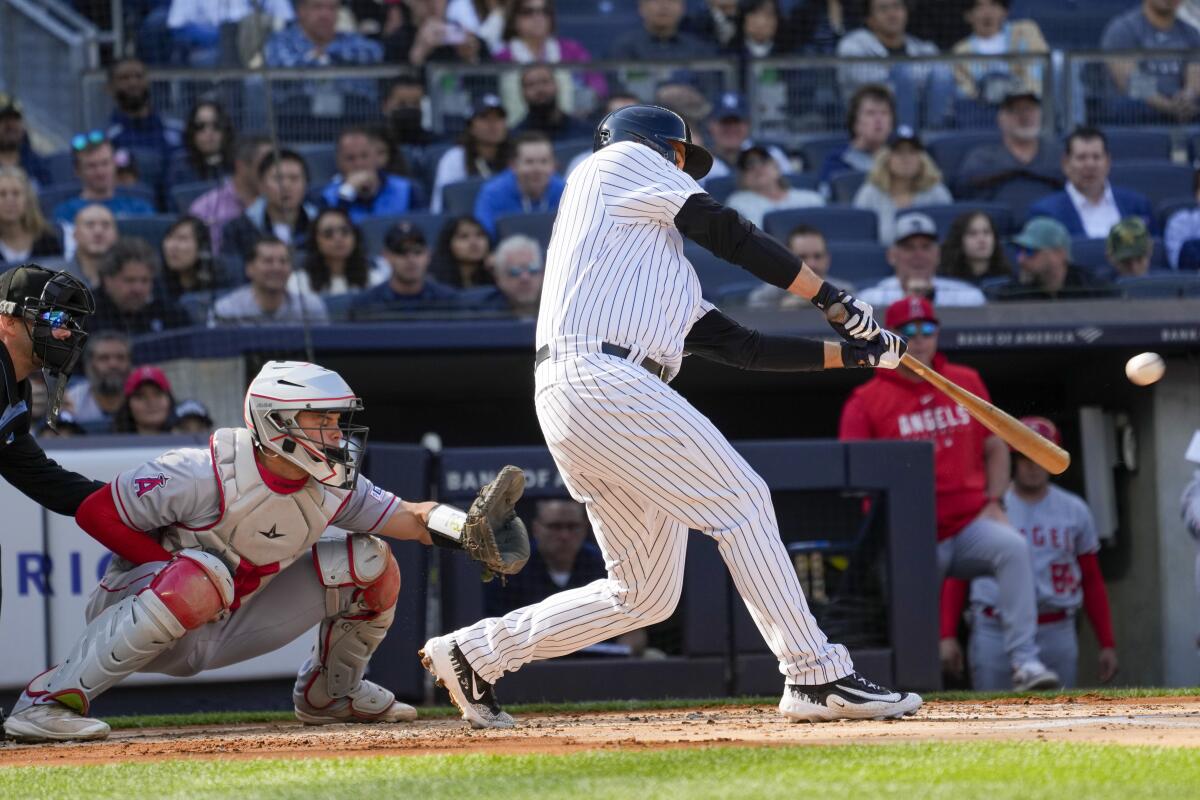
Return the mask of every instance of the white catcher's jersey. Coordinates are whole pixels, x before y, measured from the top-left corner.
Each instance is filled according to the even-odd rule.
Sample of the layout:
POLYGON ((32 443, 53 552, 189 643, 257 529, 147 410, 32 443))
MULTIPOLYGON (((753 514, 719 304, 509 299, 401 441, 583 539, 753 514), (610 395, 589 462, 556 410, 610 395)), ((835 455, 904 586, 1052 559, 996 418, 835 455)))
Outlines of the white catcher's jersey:
MULTIPOLYGON (((255 461, 251 434, 246 428, 215 430, 208 450, 193 448, 175 449, 118 476, 112 483, 112 490, 122 521, 136 529, 155 534, 165 549, 172 553, 185 548, 200 548, 219 556, 234 573, 243 559, 260 568, 278 563, 279 572, 308 551, 330 524, 354 532, 371 533, 383 525, 399 507, 399 498, 359 475, 355 490, 336 490, 310 478, 299 491, 285 494, 273 491, 264 484, 255 461)), ((114 564, 110 569, 125 570, 128 566, 114 564)), ((273 575, 263 577, 260 590, 273 575)))
MULTIPOLYGON (((1082 578, 1077 556, 1099 551, 1099 542, 1092 514, 1085 501, 1076 495, 1051 483, 1047 495, 1037 503, 1026 503, 1011 488, 1005 495, 1006 510, 1011 523, 1029 541, 1039 610, 1045 612, 1077 610, 1082 604, 1082 578)), ((972 581, 971 602, 993 607, 997 605, 998 589, 993 578, 981 578, 972 581)))
POLYGON ((683 354, 683 340, 693 324, 714 307, 702 299, 699 279, 683 252, 683 239, 673 221, 688 197, 704 191, 695 180, 646 146, 631 142, 618 142, 588 157, 570 176, 559 208, 549 249, 537 327, 537 346, 570 347, 572 340, 604 341, 642 350, 640 357, 651 357, 667 367, 672 377, 678 370, 683 354))

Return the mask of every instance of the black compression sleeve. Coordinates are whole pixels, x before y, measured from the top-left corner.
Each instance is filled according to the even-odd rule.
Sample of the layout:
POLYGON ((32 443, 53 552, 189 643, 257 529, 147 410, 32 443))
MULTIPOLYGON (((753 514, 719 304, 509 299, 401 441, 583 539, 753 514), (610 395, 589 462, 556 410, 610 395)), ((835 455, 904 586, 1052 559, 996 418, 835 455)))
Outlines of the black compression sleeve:
POLYGON ((799 337, 768 335, 749 329, 714 309, 697 321, 687 335, 684 344, 685 352, 741 369, 760 371, 818 371, 824 369, 824 341, 799 337))
POLYGON ((33 437, 27 432, 16 436, 11 444, 0 449, 0 475, 21 492, 50 510, 66 516, 74 516, 81 502, 94 491, 104 485, 64 468, 47 456, 33 437))
POLYGON ((734 210, 723 206, 706 193, 690 196, 675 217, 675 224, 682 234, 717 256, 745 269, 764 281, 783 289, 790 287, 800 272, 801 264, 783 245, 764 233, 734 210))

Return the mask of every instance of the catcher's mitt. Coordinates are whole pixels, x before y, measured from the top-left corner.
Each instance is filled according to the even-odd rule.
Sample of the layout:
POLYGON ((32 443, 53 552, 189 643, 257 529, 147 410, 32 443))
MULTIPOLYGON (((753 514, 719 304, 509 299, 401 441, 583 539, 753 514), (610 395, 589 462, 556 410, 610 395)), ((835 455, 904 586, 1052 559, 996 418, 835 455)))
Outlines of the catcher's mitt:
POLYGON ((525 525, 516 515, 514 509, 524 490, 524 474, 520 468, 509 465, 501 469, 494 480, 483 486, 467 512, 467 517, 462 529, 461 544, 468 555, 485 566, 481 577, 488 582, 497 574, 504 576, 518 573, 528 560, 530 553, 529 537, 525 525))

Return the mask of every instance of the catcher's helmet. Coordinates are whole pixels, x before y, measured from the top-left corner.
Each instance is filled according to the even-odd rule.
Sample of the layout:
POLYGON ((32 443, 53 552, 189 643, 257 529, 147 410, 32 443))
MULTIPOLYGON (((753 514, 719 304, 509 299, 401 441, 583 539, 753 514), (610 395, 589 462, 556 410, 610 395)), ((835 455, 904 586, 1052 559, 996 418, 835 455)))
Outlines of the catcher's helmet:
POLYGON ((702 147, 692 143, 689 125, 679 114, 660 106, 640 104, 623 107, 607 115, 598 125, 594 140, 594 153, 615 142, 632 141, 646 145, 674 164, 675 152, 671 142, 680 142, 685 147, 685 161, 683 171, 698 181, 706 176, 712 167, 713 156, 702 147))
POLYGON ((354 413, 363 409, 363 402, 337 373, 314 364, 299 362, 269 361, 251 383, 245 397, 245 421, 259 447, 271 455, 279 456, 302 468, 322 483, 340 489, 353 489, 365 450, 368 427, 351 423, 354 413), (302 411, 330 412, 339 414, 338 435, 331 435, 332 427, 300 427, 295 417, 302 411))

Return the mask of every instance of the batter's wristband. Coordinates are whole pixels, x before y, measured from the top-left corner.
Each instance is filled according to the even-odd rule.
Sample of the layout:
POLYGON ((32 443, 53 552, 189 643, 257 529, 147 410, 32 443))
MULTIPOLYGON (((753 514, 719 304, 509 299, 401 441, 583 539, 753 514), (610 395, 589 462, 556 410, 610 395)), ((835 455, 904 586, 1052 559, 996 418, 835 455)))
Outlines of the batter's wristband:
POLYGON ((818 308, 823 311, 838 300, 840 291, 827 281, 823 281, 817 292, 810 301, 818 308))
POLYGON ((431 535, 431 542, 437 546, 462 550, 462 533, 467 517, 465 512, 452 506, 444 504, 438 504, 430 511, 427 524, 427 528, 431 535))

